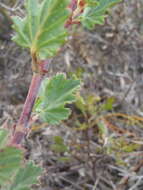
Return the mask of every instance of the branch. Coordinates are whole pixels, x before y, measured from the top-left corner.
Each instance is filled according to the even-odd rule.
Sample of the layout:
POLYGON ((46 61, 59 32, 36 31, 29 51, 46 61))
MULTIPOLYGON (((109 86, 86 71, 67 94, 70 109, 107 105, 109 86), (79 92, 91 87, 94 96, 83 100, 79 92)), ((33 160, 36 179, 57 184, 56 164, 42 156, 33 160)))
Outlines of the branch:
POLYGON ((47 73, 48 69, 47 65, 48 66, 49 65, 47 60, 43 61, 40 61, 38 62, 35 57, 35 63, 34 61, 33 65, 36 65, 33 69, 37 68, 38 69, 33 72, 34 73, 32 78, 28 93, 23 109, 23 110, 20 117, 18 122, 15 128, 14 134, 10 143, 10 144, 15 145, 19 145, 23 139, 24 137, 28 132, 29 131, 28 126, 30 118, 35 101, 40 87, 45 74, 47 73))

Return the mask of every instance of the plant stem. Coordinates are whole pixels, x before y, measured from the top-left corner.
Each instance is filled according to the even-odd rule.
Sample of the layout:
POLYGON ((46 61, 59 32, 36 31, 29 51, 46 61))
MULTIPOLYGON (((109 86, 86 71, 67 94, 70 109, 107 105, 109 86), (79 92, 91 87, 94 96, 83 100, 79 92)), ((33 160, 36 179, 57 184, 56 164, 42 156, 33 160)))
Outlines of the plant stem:
POLYGON ((26 100, 24 105, 23 110, 21 114, 20 118, 18 122, 18 125, 24 125, 22 126, 27 127, 28 122, 30 117, 33 106, 35 102, 36 97, 43 78, 43 76, 39 74, 35 74, 34 72, 32 79, 29 90, 26 100))
POLYGON ((32 110, 37 96, 39 88, 40 88, 42 80, 44 76, 44 75, 38 73, 34 73, 32 78, 28 93, 23 109, 22 113, 21 114, 20 118, 16 126, 15 133, 14 131, 14 136, 12 137, 11 144, 15 144, 16 145, 20 144, 23 138, 27 133, 29 120, 31 115, 32 110))

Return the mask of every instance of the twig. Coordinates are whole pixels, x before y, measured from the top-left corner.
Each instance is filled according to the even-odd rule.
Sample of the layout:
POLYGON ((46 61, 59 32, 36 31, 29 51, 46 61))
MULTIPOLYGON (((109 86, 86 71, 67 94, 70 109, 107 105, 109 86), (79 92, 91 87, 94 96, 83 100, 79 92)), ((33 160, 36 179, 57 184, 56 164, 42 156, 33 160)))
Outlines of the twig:
POLYGON ((21 115, 16 127, 14 134, 14 137, 12 139, 11 144, 20 144, 23 138, 27 133, 27 127, 31 114, 33 108, 37 95, 39 88, 40 88, 43 77, 44 76, 39 74, 34 73, 32 79, 29 90, 21 115))
MULTIPOLYGON (((128 175, 124 177, 123 177, 121 181, 117 187, 118 190, 123 190, 127 184, 129 180, 130 176, 128 175)), ((143 165, 143 161, 142 159, 139 163, 134 166, 134 168, 132 168, 131 172, 138 172, 143 165)))
POLYGON ((139 178, 137 181, 129 190, 133 190, 137 189, 138 186, 142 180, 142 178, 139 178))
POLYGON ((82 190, 82 188, 77 184, 73 182, 62 176, 60 176, 60 180, 61 179, 66 182, 70 184, 75 188, 78 190, 82 190))
POLYGON ((23 110, 17 124, 15 128, 14 134, 10 142, 10 144, 15 146, 20 145, 20 144, 23 139, 25 135, 27 135, 30 129, 28 129, 28 126, 30 118, 35 101, 40 87, 45 74, 48 72, 48 67, 49 65, 47 60, 42 61, 38 59, 35 53, 33 53, 32 56, 32 64, 33 76, 31 82, 26 100, 24 105, 23 110))
POLYGON ((0 7, 7 10, 7 11, 14 12, 19 9, 18 2, 12 7, 10 7, 1 2, 0 3, 0 7))

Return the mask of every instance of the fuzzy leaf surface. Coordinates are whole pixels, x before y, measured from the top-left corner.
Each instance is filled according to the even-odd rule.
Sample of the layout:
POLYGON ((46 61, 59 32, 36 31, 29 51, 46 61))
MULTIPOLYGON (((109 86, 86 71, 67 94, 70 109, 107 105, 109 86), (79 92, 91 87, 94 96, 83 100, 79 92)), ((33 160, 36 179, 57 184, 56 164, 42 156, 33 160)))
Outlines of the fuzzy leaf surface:
POLYGON ((65 107, 66 104, 75 101, 75 93, 80 84, 80 81, 78 80, 70 79, 66 79, 66 76, 63 74, 57 74, 57 75, 50 79, 45 79, 40 90, 39 96, 36 102, 35 106, 35 110, 39 115, 43 121, 47 122, 50 124, 57 124, 62 120, 67 119, 70 113, 70 109, 65 107))
POLYGON ((37 178, 38 178, 42 171, 43 170, 39 167, 34 165, 33 162, 29 162, 25 167, 20 168, 20 169, 17 174, 11 187, 10 190, 30 190, 30 187, 31 185, 36 183, 37 182, 37 178))
POLYGON ((16 174, 21 165, 22 155, 23 157, 22 151, 17 148, 8 146, 2 149, 0 149, 0 184, 1 186, 5 186, 9 184, 11 184, 12 180, 13 180, 13 178, 16 174))
POLYGON ((45 59, 47 58, 55 55, 61 46, 65 41, 67 36, 67 32, 64 26, 65 22, 69 15, 69 13, 67 9, 67 6, 69 2, 69 0, 42 0, 40 4, 38 0, 26 0, 25 6, 27 15, 23 18, 16 16, 13 17, 13 28, 15 29, 16 33, 16 34, 13 38, 14 41, 21 46, 26 48, 30 48, 30 50, 32 54, 36 54, 40 59, 45 59))
POLYGON ((7 144, 9 137, 9 131, 5 129, 0 129, 0 149, 3 148, 5 148, 3 147, 7 144))
POLYGON ((104 24, 105 16, 106 18, 106 13, 108 12, 109 8, 115 4, 119 3, 122 0, 86 0, 87 3, 85 8, 84 9, 83 13, 79 16, 81 17, 79 18, 83 26, 89 29, 93 29, 96 24, 104 24))

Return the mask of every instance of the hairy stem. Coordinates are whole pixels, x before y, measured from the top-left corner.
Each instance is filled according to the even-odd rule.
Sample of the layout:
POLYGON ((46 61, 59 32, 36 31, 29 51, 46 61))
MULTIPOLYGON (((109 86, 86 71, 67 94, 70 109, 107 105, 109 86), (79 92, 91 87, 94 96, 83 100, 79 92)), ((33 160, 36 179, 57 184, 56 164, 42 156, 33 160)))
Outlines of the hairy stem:
POLYGON ((40 74, 36 73, 34 73, 32 78, 28 93, 23 109, 22 113, 21 114, 20 118, 16 126, 16 127, 13 138, 12 139, 11 143, 14 144, 20 144, 23 138, 27 133, 27 130, 26 130, 28 126, 29 121, 34 104, 37 96, 38 91, 41 85, 42 80, 44 76, 40 74))

